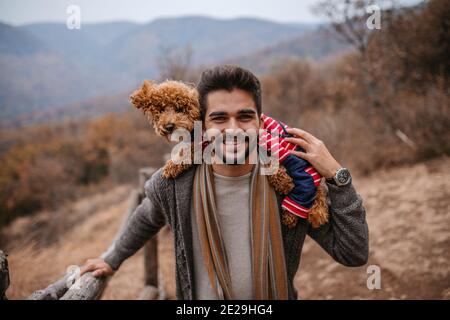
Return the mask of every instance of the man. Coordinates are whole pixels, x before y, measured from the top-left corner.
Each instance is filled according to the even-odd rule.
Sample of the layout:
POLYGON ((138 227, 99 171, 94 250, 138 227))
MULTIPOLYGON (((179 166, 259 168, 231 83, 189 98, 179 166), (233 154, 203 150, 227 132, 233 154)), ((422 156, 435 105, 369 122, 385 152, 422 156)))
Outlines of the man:
MULTIPOLYGON (((203 124, 206 130, 216 129, 225 135, 222 152, 225 163, 195 165, 175 179, 163 179, 160 168, 145 185, 146 197, 136 209, 108 251, 99 259, 88 260, 81 272, 93 271, 94 276, 111 276, 124 260, 136 252, 167 223, 171 226, 175 242, 177 299, 297 299, 297 293, 292 282, 299 265, 301 252, 306 235, 311 237, 338 262, 347 266, 360 266, 366 264, 368 257, 368 229, 361 197, 355 191, 348 171, 335 160, 322 142, 312 135, 300 129, 288 130, 295 137, 286 139, 302 147, 306 152, 293 151, 294 154, 310 162, 323 177, 327 178, 329 213, 329 222, 317 229, 313 229, 306 219, 300 219, 293 229, 280 224, 281 196, 268 186, 267 178, 258 172, 259 165, 246 161, 228 161, 240 158, 241 142, 227 140, 227 133, 239 130, 258 130, 260 126, 261 104, 261 90, 259 81, 251 72, 236 66, 225 65, 204 71, 198 85, 203 124)), ((250 153, 244 145, 245 158, 250 153)))

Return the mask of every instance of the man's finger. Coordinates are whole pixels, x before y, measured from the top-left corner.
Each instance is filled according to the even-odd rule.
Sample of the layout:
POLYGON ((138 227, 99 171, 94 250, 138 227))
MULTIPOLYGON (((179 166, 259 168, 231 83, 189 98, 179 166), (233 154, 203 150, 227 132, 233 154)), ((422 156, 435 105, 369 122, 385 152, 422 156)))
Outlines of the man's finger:
POLYGON ((107 270, 103 269, 104 268, 96 270, 91 274, 95 277, 99 277, 103 275, 106 271, 107 270))
POLYGON ((289 137, 283 139, 287 142, 289 142, 298 145, 307 151, 309 150, 309 143, 305 140, 301 138, 289 137))
POLYGON ((298 137, 302 138, 308 142, 312 142, 313 141, 315 137, 311 134, 301 129, 297 128, 287 128, 286 130, 288 133, 293 134, 298 137))
POLYGON ((86 264, 88 265, 83 265, 80 269, 80 275, 82 275, 87 272, 94 270, 95 270, 96 266, 93 264, 86 264))
POLYGON ((301 151, 297 151, 291 150, 290 153, 303 159, 309 161, 310 159, 310 158, 309 154, 306 153, 301 151))

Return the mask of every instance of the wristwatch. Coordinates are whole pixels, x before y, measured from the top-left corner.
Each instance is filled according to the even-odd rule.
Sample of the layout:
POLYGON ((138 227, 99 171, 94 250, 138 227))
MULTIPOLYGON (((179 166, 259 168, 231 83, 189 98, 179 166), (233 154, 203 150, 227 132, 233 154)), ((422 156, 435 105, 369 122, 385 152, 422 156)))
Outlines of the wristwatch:
POLYGON ((349 184, 351 181, 351 176, 349 170, 346 168, 341 168, 336 171, 335 175, 331 178, 326 179, 327 182, 338 186, 343 186, 349 184))

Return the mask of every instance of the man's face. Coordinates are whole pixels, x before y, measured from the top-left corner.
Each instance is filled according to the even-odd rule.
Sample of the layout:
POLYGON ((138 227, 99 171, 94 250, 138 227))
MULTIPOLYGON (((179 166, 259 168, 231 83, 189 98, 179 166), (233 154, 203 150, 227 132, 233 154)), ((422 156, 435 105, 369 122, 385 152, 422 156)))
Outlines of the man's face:
POLYGON ((218 90, 211 92, 207 95, 207 109, 205 113, 205 130, 214 129, 220 131, 223 137, 223 142, 221 150, 217 150, 223 155, 223 161, 227 164, 241 164, 249 153, 249 143, 246 138, 244 143, 242 139, 238 139, 229 135, 236 136, 236 134, 246 132, 253 132, 257 133, 260 125, 259 119, 255 103, 251 94, 241 89, 233 89, 232 91, 222 90, 218 90))

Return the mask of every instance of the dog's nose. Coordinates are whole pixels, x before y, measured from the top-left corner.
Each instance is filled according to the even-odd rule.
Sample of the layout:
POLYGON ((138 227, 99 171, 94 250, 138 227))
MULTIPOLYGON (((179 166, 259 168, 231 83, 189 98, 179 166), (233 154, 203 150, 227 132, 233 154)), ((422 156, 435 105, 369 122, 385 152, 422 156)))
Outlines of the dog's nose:
POLYGON ((165 125, 164 129, 165 127, 165 129, 168 133, 172 133, 173 129, 174 131, 175 125, 172 123, 167 123, 169 124, 165 125))

